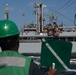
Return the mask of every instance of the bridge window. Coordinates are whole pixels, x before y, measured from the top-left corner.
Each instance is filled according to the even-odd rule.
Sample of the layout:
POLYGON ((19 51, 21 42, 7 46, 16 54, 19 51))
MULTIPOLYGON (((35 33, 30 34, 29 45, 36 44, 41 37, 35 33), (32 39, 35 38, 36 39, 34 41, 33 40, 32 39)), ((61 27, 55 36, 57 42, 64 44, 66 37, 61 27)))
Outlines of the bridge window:
POLYGON ((65 42, 66 38, 64 37, 60 37, 60 40, 64 40, 65 42))
POLYGON ((73 37, 69 37, 68 36, 67 41, 73 41, 73 37))

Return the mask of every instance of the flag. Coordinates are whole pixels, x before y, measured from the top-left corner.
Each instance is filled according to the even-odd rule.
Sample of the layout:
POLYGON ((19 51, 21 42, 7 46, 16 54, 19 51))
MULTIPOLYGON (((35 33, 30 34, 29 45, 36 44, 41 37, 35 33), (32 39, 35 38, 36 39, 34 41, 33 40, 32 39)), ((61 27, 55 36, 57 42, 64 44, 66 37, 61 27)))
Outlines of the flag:
POLYGON ((44 66, 48 67, 52 66, 52 63, 55 63, 56 66, 54 67, 59 70, 65 70, 63 69, 68 70, 70 66, 70 62, 72 47, 72 43, 67 41, 59 40, 57 40, 49 38, 44 38, 43 37, 42 42, 41 55, 40 62, 42 66, 44 66))

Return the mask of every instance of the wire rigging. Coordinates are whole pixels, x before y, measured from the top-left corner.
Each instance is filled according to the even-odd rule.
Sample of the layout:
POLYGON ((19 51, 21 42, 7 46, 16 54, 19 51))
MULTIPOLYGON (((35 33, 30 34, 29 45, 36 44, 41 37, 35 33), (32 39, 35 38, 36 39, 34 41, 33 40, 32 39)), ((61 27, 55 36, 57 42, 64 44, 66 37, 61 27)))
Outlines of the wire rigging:
MULTIPOLYGON (((74 4, 76 1, 75 1, 71 3, 66 7, 62 9, 65 9, 74 4)), ((61 9, 60 11, 62 11, 61 9)))
MULTIPOLYGON (((59 12, 60 13, 55 13, 58 14, 67 19, 73 22, 73 20, 65 16, 59 12)), ((50 10, 54 12, 56 11, 51 8, 48 9, 52 9, 50 10)), ((50 16, 50 15, 49 14, 49 16, 50 16)))
POLYGON ((68 4, 71 0, 70 0, 66 2, 63 6, 58 9, 55 13, 58 13, 62 8, 68 4))
MULTIPOLYGON (((59 12, 56 13, 54 9, 53 11, 53 9, 49 7, 47 8, 51 9, 51 11, 55 12, 55 14, 61 15, 63 17, 71 21, 71 22, 75 22, 73 20, 65 16, 59 12)), ((59 9, 58 10, 62 9, 62 8, 68 4, 71 0, 70 0, 66 3, 59 9)), ((66 7, 66 8, 70 6, 71 4, 75 3, 76 1, 73 2, 69 5, 66 7)), ((47 14, 47 16, 51 16, 49 15, 47 14)))

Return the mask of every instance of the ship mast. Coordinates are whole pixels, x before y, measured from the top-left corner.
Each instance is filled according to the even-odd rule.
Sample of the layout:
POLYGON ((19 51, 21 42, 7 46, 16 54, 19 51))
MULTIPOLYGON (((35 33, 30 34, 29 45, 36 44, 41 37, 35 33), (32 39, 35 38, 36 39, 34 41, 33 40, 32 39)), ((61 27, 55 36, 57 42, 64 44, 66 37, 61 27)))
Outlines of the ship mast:
POLYGON ((6 7, 4 11, 4 19, 9 19, 9 11, 8 4, 6 4, 6 7))
MULTIPOLYGON (((76 26, 76 14, 75 12, 74 21, 74 26, 76 26)), ((75 9, 75 11, 76 11, 76 10, 75 9)))
POLYGON ((43 3, 40 3, 40 32, 43 32, 43 23, 44 25, 43 20, 43 3))
POLYGON ((37 28, 37 32, 42 33, 43 32, 44 22, 44 5, 41 1, 40 3, 35 3, 34 7, 36 8, 35 15, 36 13, 36 20, 37 28))

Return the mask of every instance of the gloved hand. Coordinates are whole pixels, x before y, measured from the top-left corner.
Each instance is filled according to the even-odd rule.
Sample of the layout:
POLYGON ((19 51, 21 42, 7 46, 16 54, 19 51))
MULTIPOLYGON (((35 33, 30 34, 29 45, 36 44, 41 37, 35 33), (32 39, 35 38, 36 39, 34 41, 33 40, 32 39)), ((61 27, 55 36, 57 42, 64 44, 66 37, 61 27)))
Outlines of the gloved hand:
POLYGON ((49 68, 48 73, 48 75, 57 75, 58 73, 57 69, 55 69, 49 68))

